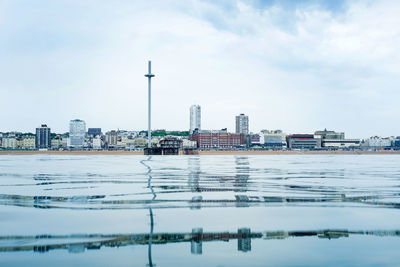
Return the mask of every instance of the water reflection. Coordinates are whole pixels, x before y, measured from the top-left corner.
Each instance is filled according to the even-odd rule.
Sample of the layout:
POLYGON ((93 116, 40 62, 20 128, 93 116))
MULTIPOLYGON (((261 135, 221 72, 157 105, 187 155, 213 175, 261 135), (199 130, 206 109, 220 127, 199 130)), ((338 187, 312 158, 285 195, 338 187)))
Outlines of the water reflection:
POLYGON ((236 156, 235 158, 236 170, 235 181, 233 185, 234 187, 234 191, 237 192, 246 192, 247 190, 248 181, 250 176, 250 165, 249 160, 247 156, 236 156))
MULTIPOLYGON (((153 266, 152 257, 152 251, 151 251, 153 235, 154 227, 154 221, 152 209, 151 204, 149 208, 150 226, 150 231, 148 241, 148 260, 149 264, 147 264, 151 267, 153 266)), ((156 198, 156 194, 151 183, 152 179, 152 175, 151 174, 152 170, 150 166, 145 163, 147 161, 147 162, 151 161, 151 156, 149 156, 147 160, 143 160, 140 162, 148 169, 147 173, 148 177, 147 188, 149 188, 150 189, 153 196, 151 200, 151 202, 155 200, 156 198)))
MULTIPOLYGON (((140 233, 134 234, 85 234, 63 235, 12 236, 0 236, 0 252, 30 251, 42 253, 58 249, 64 249, 71 253, 82 253, 87 250, 100 249, 103 247, 114 247, 142 245, 146 245, 150 244, 150 238, 153 245, 167 245, 171 243, 178 243, 185 242, 190 243, 190 253, 193 254, 201 255, 204 243, 215 241, 221 241, 228 242, 232 240, 237 240, 237 250, 243 252, 250 252, 252 248, 251 243, 251 239, 258 239, 267 241, 272 240, 292 238, 313 237, 321 239, 326 239, 351 238, 357 236, 394 237, 400 237, 400 230, 375 230, 369 231, 357 230, 335 229, 312 230, 306 231, 274 231, 252 232, 250 228, 240 228, 235 232, 224 231, 220 232, 203 232, 203 228, 193 228, 191 232, 161 233, 156 233, 144 234, 140 233)), ((149 265, 153 265, 151 258, 151 254, 149 254, 149 265)))
MULTIPOLYGON (((5 166, 0 172, 0 205, 48 209, 52 208, 85 210, 124 209, 184 208, 197 209, 211 207, 240 207, 292 205, 303 206, 339 206, 348 207, 367 206, 381 208, 400 208, 400 170, 396 161, 388 161, 384 169, 373 158, 353 166, 353 160, 342 157, 330 157, 328 162, 322 157, 313 157, 303 158, 294 156, 277 160, 273 157, 234 156, 230 157, 212 157, 192 156, 188 157, 118 158, 86 158, 81 162, 75 158, 61 160, 54 156, 58 164, 65 164, 64 168, 56 168, 52 170, 53 163, 50 158, 43 162, 31 161, 35 165, 19 169, 5 166), (33 171, 38 164, 43 167, 37 171, 33 171), (143 172, 143 166, 148 170, 143 172)), ((14 157, 16 166, 21 163, 14 157)))

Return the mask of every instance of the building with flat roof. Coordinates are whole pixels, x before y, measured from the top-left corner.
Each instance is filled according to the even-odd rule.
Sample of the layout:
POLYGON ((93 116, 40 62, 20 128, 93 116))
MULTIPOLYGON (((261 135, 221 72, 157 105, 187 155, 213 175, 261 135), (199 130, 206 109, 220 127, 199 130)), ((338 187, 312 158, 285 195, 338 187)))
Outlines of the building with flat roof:
POLYGON ((360 146, 360 140, 358 139, 323 139, 322 142, 322 147, 329 148, 339 149, 339 148, 343 149, 352 148, 359 148, 360 146))
POLYGON ((261 142, 265 148, 278 149, 280 149, 286 147, 286 134, 281 131, 283 130, 262 130, 260 135, 261 137, 261 142))
POLYGON ((314 135, 310 134, 294 134, 292 135, 288 135, 286 138, 287 143, 287 147, 291 149, 311 149, 309 150, 321 148, 321 139, 319 138, 315 138, 314 135))
POLYGON ((245 134, 246 136, 249 132, 249 121, 248 116, 242 113, 242 114, 239 115, 235 117, 236 121, 236 133, 241 134, 245 134))
POLYGON ((190 108, 190 132, 188 133, 194 133, 192 132, 196 129, 201 130, 201 109, 200 105, 192 105, 190 108))
POLYGON ((227 149, 237 147, 243 145, 244 135, 235 133, 228 133, 226 129, 221 130, 199 130, 201 131, 195 130, 190 136, 190 141, 196 141, 198 149, 206 149, 204 150, 213 149, 227 149))
POLYGON ((83 147, 85 139, 86 131, 86 123, 82 120, 76 119, 70 121, 69 144, 70 147, 83 147))
POLYGON ((51 131, 49 127, 48 128, 46 124, 42 124, 41 127, 37 128, 36 127, 36 132, 35 147, 38 149, 50 149, 51 147, 51 131))

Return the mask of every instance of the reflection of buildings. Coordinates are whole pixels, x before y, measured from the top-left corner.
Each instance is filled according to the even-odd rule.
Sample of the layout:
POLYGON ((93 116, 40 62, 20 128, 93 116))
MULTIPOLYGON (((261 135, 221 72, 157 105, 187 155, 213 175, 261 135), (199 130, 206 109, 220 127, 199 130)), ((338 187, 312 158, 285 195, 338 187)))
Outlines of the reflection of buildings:
POLYGON ((250 170, 248 157, 246 156, 237 156, 236 158, 235 156, 236 170, 237 174, 235 176, 235 180, 233 185, 234 187, 234 191, 237 192, 246 192, 248 183, 250 170))
POLYGON ((223 232, 203 232, 203 228, 194 228, 191 233, 170 233, 136 234, 85 234, 63 235, 7 236, 0 236, 0 240, 5 240, 0 248, 0 252, 31 251, 42 253, 57 249, 65 249, 72 253, 78 253, 93 249, 100 249, 103 247, 114 247, 138 245, 148 245, 151 237, 153 245, 166 245, 170 243, 191 242, 191 253, 196 254, 202 254, 202 246, 204 242, 238 240, 238 251, 251 251, 251 239, 276 240, 289 238, 313 237, 325 239, 350 238, 356 235, 384 237, 400 237, 400 230, 376 230, 372 231, 337 229, 314 230, 308 231, 279 231, 251 232, 251 228, 240 228, 237 233, 223 232))
POLYGON ((202 253, 202 242, 203 228, 193 228, 192 231, 191 249, 191 253, 194 254, 201 255, 202 253))
MULTIPOLYGON (((198 157, 194 157, 194 156, 188 158, 188 167, 189 171, 188 184, 189 189, 190 188, 191 192, 201 192, 199 183, 201 170, 200 169, 200 158, 198 157)), ((201 201, 203 200, 202 196, 193 196, 192 199, 191 203, 192 203, 190 208, 193 209, 200 209, 201 207, 201 201)))
POLYGON ((251 235, 250 228, 241 228, 239 229, 238 230, 238 250, 244 252, 251 251, 251 235))
POLYGON ((192 156, 194 157, 188 157, 188 164, 189 174, 188 185, 191 191, 194 192, 200 192, 199 184, 200 174, 200 157, 198 157, 192 156))

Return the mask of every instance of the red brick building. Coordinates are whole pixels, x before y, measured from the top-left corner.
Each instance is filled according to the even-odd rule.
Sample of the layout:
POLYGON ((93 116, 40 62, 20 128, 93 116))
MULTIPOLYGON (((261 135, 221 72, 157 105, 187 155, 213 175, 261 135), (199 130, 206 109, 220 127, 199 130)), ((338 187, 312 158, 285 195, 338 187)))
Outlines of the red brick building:
POLYGON ((244 144, 244 134, 229 133, 225 130, 217 131, 208 131, 202 130, 193 132, 190 136, 190 141, 196 141, 198 149, 226 149, 240 146, 240 145, 244 144))

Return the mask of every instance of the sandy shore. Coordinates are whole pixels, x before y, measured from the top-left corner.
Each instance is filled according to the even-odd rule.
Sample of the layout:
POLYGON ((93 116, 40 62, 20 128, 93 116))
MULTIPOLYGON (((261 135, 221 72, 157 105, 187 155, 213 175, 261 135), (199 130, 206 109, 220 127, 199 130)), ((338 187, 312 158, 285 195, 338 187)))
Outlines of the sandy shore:
MULTIPOLYGON (((199 155, 336 155, 360 155, 379 154, 386 155, 391 154, 396 155, 400 155, 400 151, 199 151, 199 155)), ((145 153, 142 151, 21 151, 16 150, 12 151, 0 151, 0 155, 33 155, 37 154, 60 155, 142 155, 145 153)))

